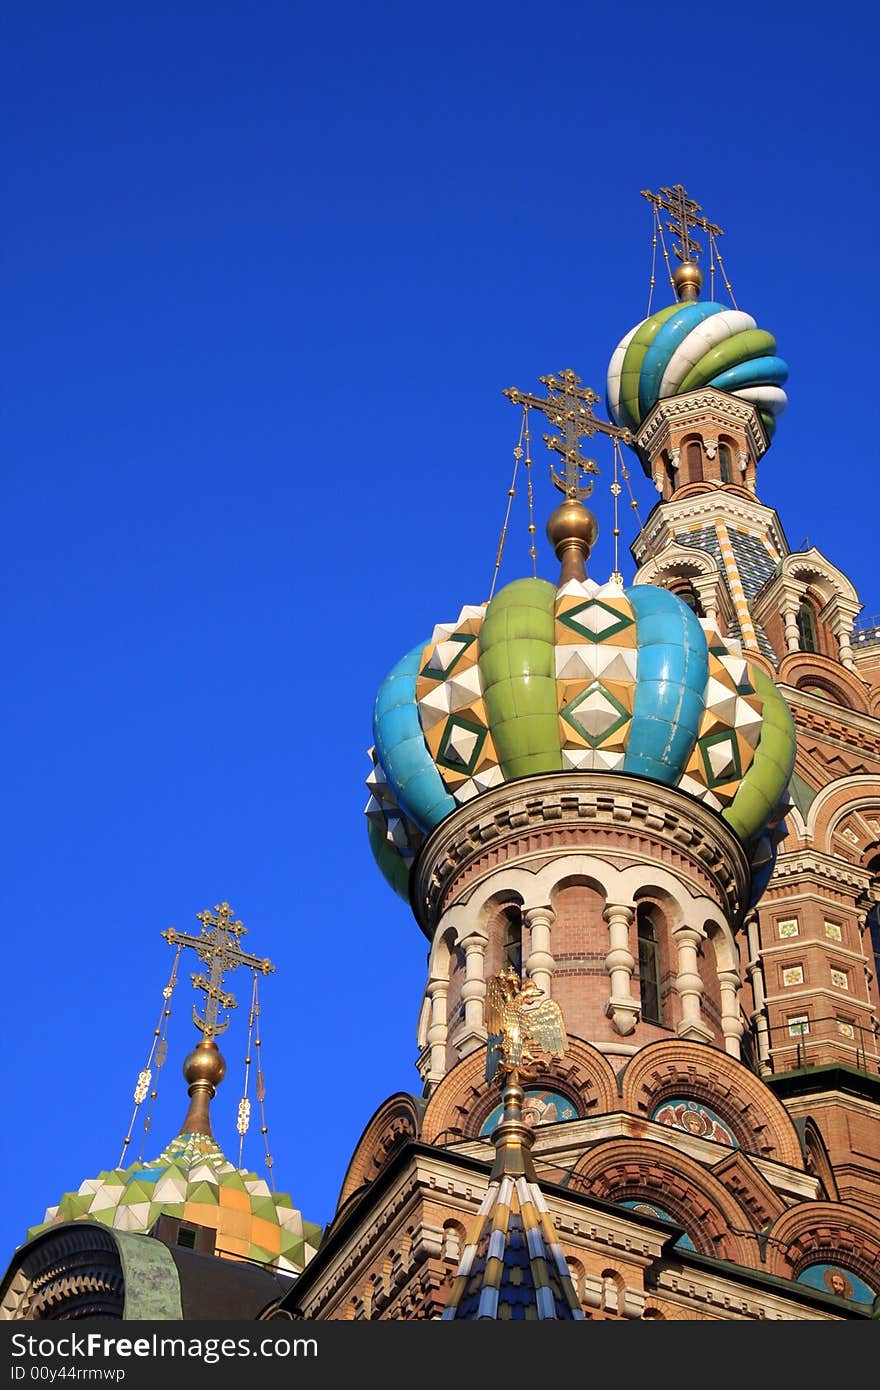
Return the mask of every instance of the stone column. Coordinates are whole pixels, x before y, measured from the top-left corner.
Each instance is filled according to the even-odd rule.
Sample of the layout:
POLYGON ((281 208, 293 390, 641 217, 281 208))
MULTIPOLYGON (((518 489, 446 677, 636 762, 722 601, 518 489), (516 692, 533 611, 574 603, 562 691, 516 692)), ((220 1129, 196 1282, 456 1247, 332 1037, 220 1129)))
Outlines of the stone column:
POLYGON ((716 580, 712 578, 705 578, 695 577, 692 582, 707 621, 717 630, 718 624, 716 587, 716 580))
POLYGON ((485 933, 474 929, 459 942, 465 951, 465 978, 462 984, 461 993, 464 1009, 463 1026, 455 1033, 454 1042, 460 1056, 464 1057, 485 1043, 486 1033, 484 1014, 484 1003, 486 992, 484 973, 485 951, 488 939, 485 933))
POLYGON ((838 644, 840 661, 843 666, 852 672, 857 674, 857 668, 854 661, 851 643, 853 619, 838 611, 832 615, 832 628, 838 644))
POLYGON ((528 975, 544 992, 547 997, 551 996, 551 982, 556 963, 551 951, 551 929, 556 914, 548 904, 524 909, 523 920, 530 933, 530 952, 525 964, 528 975))
POLYGON ((792 652, 800 650, 800 636, 797 624, 797 608, 789 606, 791 600, 786 600, 786 606, 783 610, 784 630, 787 651, 792 652))
POLYGON ((772 1070, 770 1059, 771 1047, 767 1014, 763 971, 760 956, 760 943, 758 917, 753 909, 747 915, 745 920, 749 950, 749 958, 746 969, 752 989, 755 1007, 750 1016, 750 1021, 755 1032, 759 1070, 762 1075, 769 1074, 772 1070))
POLYGON ((725 1049, 728 1054, 741 1060, 741 1041, 744 1030, 740 1015, 738 997, 742 982, 737 969, 719 970, 718 975, 721 997, 721 1023, 725 1049))
POLYGON ((430 1061, 426 1080, 432 1084, 436 1084, 445 1076, 447 1069, 447 1044, 448 1036, 447 1001, 449 982, 447 977, 431 976, 428 981, 427 990, 431 1003, 431 1020, 428 1030, 427 1039, 430 1061))
POLYGON ((634 907, 630 905, 608 903, 602 915, 609 927, 609 950, 605 959, 605 966, 611 978, 611 992, 605 1011, 617 1032, 625 1036, 633 1031, 640 1017, 640 1004, 631 993, 631 982, 636 962, 630 947, 629 933, 635 917, 634 907))
POLYGON ((701 1004, 704 987, 698 970, 697 949, 703 938, 701 931, 683 924, 675 929, 673 934, 677 945, 679 970, 675 980, 675 987, 681 1002, 681 1019, 676 1030, 679 1036, 714 1042, 714 1032, 702 1021, 701 1004))

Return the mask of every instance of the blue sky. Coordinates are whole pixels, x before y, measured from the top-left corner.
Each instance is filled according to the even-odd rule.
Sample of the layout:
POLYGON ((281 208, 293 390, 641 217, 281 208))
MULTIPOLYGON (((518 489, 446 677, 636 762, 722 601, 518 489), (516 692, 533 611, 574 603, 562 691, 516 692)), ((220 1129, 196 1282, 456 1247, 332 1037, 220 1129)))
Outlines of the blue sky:
MULTIPOLYGON (((639 189, 682 181, 727 233, 722 244, 738 301, 772 331, 791 367, 790 404, 758 483, 796 549, 807 537, 850 574, 869 614, 878 610, 873 418, 877 17, 867 5, 840 4, 826 26, 790 3, 681 11, 651 5, 542 9, 528 5, 191 4, 183 4, 11 3, 5 10, 2 95, 5 137, 4 398, 4 920, 8 1018, 2 1060, 8 1140, 0 1248, 7 1253, 61 1192, 116 1162, 171 958, 162 929, 198 930, 194 913, 227 897, 251 930, 246 944, 278 966, 263 988, 268 1121, 278 1180, 312 1221, 329 1221, 353 1146, 376 1106, 394 1090, 418 1090, 415 1035, 428 943, 371 864, 362 817, 372 701, 383 675, 403 652, 488 591, 519 418, 500 390, 570 366, 599 391, 615 343, 646 311, 651 219, 639 189)), ((194 1036, 180 987, 147 1156, 176 1131, 187 1101, 178 1067, 194 1036)), ((243 1006, 225 1045, 230 1071, 217 1102, 218 1136, 232 1154, 243 1045, 243 1006)), ((600 450, 595 507, 603 528, 591 573, 608 574, 610 452, 600 450)), ((502 580, 527 572, 524 506, 517 498, 502 580)), ((542 529, 555 497, 536 450, 541 574, 556 573, 542 529)), ((643 516, 655 496, 633 465, 643 516)), ((245 1152, 259 1166, 258 1133, 245 1152)))

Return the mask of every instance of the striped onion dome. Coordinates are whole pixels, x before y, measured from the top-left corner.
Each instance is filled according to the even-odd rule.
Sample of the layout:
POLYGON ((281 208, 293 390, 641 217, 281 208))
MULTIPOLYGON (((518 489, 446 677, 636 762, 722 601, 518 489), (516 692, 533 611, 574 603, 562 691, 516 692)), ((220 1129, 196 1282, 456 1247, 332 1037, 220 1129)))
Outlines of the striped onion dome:
POLYGON ((621 341, 612 355, 607 376, 607 408, 614 422, 635 432, 659 400, 709 385, 750 402, 757 408, 769 437, 775 432, 776 424, 788 401, 783 386, 788 376, 788 366, 776 353, 776 338, 758 327, 753 316, 714 302, 690 301, 667 306, 635 326, 621 341))
POLYGON ((28 1231, 28 1239, 60 1223, 83 1219, 97 1221, 116 1230, 146 1234, 162 1214, 197 1226, 214 1228, 217 1255, 252 1260, 287 1273, 299 1273, 317 1250, 322 1227, 305 1221, 287 1194, 271 1191, 266 1181, 253 1172, 235 1167, 212 1138, 202 1133, 184 1133, 177 1136, 155 1160, 106 1171, 82 1183, 77 1191, 64 1194, 57 1206, 47 1209, 43 1223, 28 1231))
POLYGON ((559 587, 541 579, 520 579, 501 589, 487 605, 464 607, 456 621, 436 627, 429 641, 418 644, 394 666, 380 687, 375 704, 367 812, 370 842, 381 871, 400 895, 407 897, 411 867, 423 839, 460 805, 501 784, 536 774, 579 770, 623 772, 680 789, 719 812, 751 854, 754 886, 760 893, 772 869, 773 841, 794 761, 795 733, 788 707, 772 680, 744 657, 738 643, 724 639, 672 592, 649 585, 630 587, 571 579, 559 587))

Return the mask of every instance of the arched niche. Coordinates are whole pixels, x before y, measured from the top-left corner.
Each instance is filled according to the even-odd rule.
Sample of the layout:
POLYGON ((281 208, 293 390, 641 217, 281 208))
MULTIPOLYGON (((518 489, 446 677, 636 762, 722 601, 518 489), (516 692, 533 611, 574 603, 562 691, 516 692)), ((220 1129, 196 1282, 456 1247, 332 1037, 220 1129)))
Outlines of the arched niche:
POLYGON ((374 1179, 402 1144, 418 1138, 424 1101, 407 1093, 397 1093, 382 1103, 368 1123, 357 1144, 344 1179, 337 1204, 337 1216, 348 1201, 374 1179))
POLYGON ((830 853, 831 839, 838 824, 855 810, 870 814, 872 819, 880 816, 880 775, 857 773, 833 781, 819 791, 811 805, 806 820, 806 833, 816 848, 830 853))
MULTIPOLYGON (((769 1231, 768 1262, 772 1273, 797 1281, 805 1270, 815 1265, 843 1266, 870 1285, 876 1295, 880 1290, 880 1220, 856 1207, 834 1202, 808 1201, 797 1204, 781 1215, 769 1231)), ((834 1288, 826 1288, 827 1292, 835 1293, 834 1288)))
MULTIPOLYGON (((628 1063, 620 1080, 625 1110, 650 1120, 664 1103, 690 1100, 715 1115, 743 1151, 765 1156, 803 1171, 804 1163, 799 1138, 788 1113, 764 1083, 735 1058, 703 1044, 679 1039, 654 1042, 640 1050, 628 1063)), ((720 1131, 714 1142, 727 1142, 720 1131)), ((699 1135, 696 1125, 689 1132, 699 1135)))
POLYGON ((799 651, 789 653, 781 659, 778 675, 778 681, 809 693, 816 693, 847 709, 866 714, 870 713, 870 696, 868 688, 853 674, 838 662, 819 652, 807 652, 799 651))
MULTIPOLYGON (((430 1098, 424 1114, 420 1136, 426 1143, 439 1144, 453 1143, 461 1139, 478 1137, 486 1120, 500 1101, 501 1093, 496 1080, 488 1084, 485 1079, 486 1050, 481 1048, 460 1061, 442 1080, 430 1098)), ((609 1113, 619 1106, 614 1070, 598 1050, 577 1039, 570 1039, 570 1046, 563 1058, 553 1060, 542 1068, 539 1080, 534 1083, 538 1089, 554 1091, 570 1098, 580 1116, 609 1113)))
POLYGON ((747 1212, 721 1182, 695 1160, 682 1153, 642 1139, 621 1138, 597 1143, 579 1160, 568 1183, 571 1190, 592 1195, 604 1201, 620 1204, 634 1200, 661 1207, 686 1232, 698 1253, 753 1266, 756 1262, 756 1241, 734 1233, 750 1231, 751 1222, 747 1212))

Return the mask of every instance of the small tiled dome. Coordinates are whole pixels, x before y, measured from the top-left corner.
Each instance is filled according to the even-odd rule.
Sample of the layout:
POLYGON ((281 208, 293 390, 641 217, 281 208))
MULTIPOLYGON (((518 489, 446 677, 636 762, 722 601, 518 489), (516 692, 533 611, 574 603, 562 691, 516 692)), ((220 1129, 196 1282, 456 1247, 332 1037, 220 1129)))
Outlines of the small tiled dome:
POLYGON ((758 328, 753 316, 712 301, 669 305, 638 324, 622 339, 612 356, 607 375, 607 407, 614 422, 635 432, 658 401, 709 385, 750 402, 757 408, 769 437, 774 434, 777 419, 788 402, 783 386, 788 376, 788 366, 776 353, 776 342, 771 334, 758 328))
POLYGON ((459 806, 495 786, 533 774, 577 770, 625 772, 680 789, 718 811, 748 849, 763 881, 773 860, 770 837, 793 767, 796 737, 788 707, 772 681, 671 592, 648 585, 629 587, 571 579, 558 588, 544 580, 526 578, 502 588, 487 606, 463 608, 456 622, 435 628, 431 640, 412 649, 392 670, 377 693, 373 725, 375 744, 367 810, 371 843, 381 870, 398 892, 406 896, 411 865, 423 838, 459 806))
POLYGON ((304 1220, 287 1194, 271 1192, 266 1181, 228 1161, 215 1141, 203 1133, 185 1133, 176 1137, 156 1160, 100 1173, 97 1178, 83 1182, 77 1192, 65 1194, 57 1206, 47 1210, 44 1223, 28 1231, 29 1239, 54 1224, 85 1218, 121 1231, 147 1233, 162 1214, 216 1230, 216 1255, 248 1259, 287 1273, 299 1273, 317 1250, 322 1228, 304 1220))

